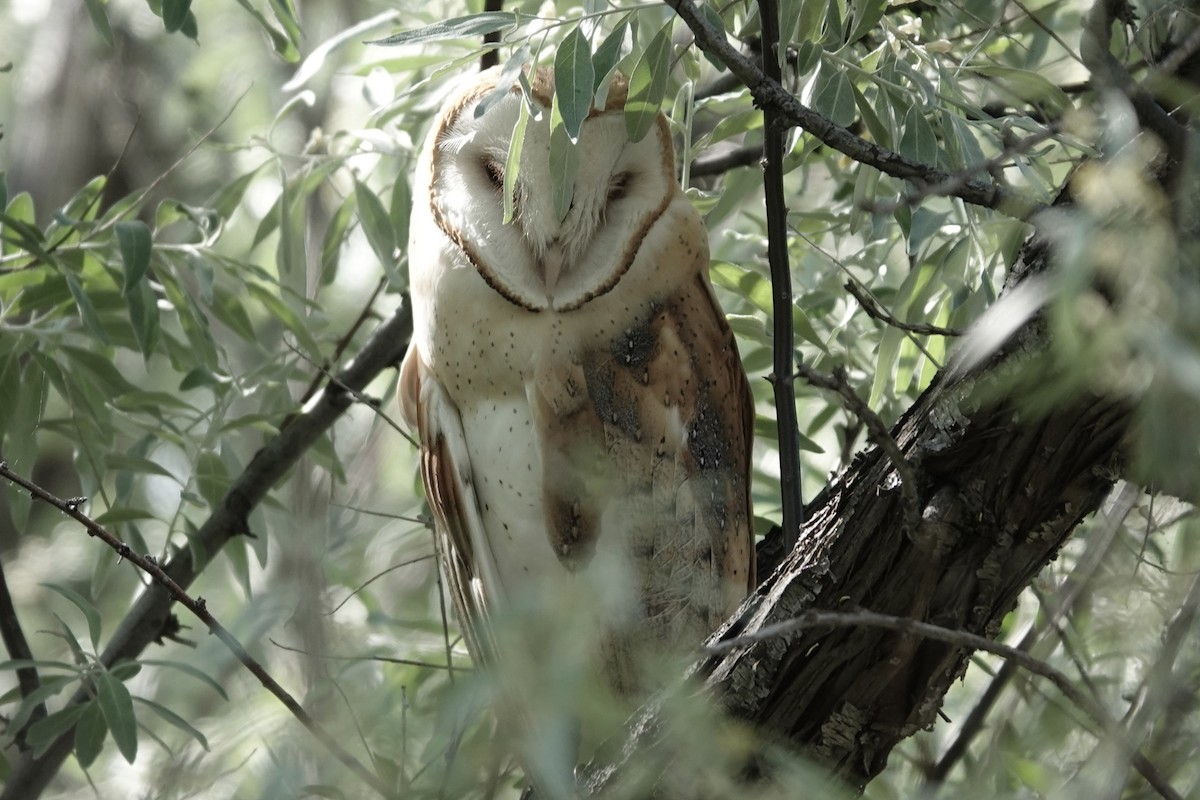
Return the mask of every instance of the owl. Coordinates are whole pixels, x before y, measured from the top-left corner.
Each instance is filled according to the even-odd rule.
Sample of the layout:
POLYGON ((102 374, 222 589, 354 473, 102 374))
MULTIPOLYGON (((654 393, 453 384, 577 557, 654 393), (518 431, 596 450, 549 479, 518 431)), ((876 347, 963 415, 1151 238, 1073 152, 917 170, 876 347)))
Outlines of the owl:
POLYGON ((630 141, 623 116, 628 83, 618 75, 601 107, 593 107, 579 134, 579 165, 565 218, 556 209, 549 153, 553 72, 537 68, 527 76, 542 113, 528 120, 513 191, 514 217, 504 222, 505 169, 523 97, 518 85, 497 94, 498 69, 475 75, 448 100, 433 124, 416 168, 409 254, 414 333, 399 376, 403 417, 419 432, 421 477, 434 518, 442 570, 475 660, 499 658, 488 620, 523 591, 585 577, 601 562, 623 566, 628 615, 603 641, 603 678, 619 694, 639 689, 638 653, 647 649, 693 649, 737 608, 755 582, 749 468, 753 418, 752 398, 732 335, 709 282, 707 232, 676 178, 668 121, 662 115, 641 142, 630 141))

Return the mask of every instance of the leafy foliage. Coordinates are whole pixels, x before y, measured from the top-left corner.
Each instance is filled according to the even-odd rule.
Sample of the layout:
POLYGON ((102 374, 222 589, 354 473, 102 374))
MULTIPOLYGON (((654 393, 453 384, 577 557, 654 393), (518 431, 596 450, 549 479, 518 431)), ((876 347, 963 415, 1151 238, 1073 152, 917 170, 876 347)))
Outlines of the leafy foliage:
MULTIPOLYGON (((183 0, 122 4, 86 0, 87 18, 52 21, 115 76, 141 74, 166 112, 134 125, 123 156, 100 137, 85 143, 99 167, 69 183, 72 195, 54 203, 55 158, 31 156, 55 127, 17 82, 40 68, 27 38, 44 19, 23 11, 0 34, 17 67, 0 78, 0 102, 7 114, 0 188, 0 455, 13 470, 69 497, 136 551, 165 562, 182 551, 206 567, 193 591, 312 713, 403 797, 511 795, 521 777, 501 753, 452 621, 446 621, 416 485, 414 448, 388 425, 395 376, 383 375, 329 434, 322 437, 218 556, 196 546, 196 535, 264 442, 280 432, 330 369, 350 358, 405 288, 412 155, 446 85, 478 62, 480 34, 500 32, 503 73, 521 87, 527 63, 555 65, 555 157, 567 203, 578 128, 615 69, 630 76, 629 136, 644 137, 660 108, 669 111, 687 191, 712 231, 713 275, 757 396, 755 508, 761 533, 780 517, 776 422, 768 380, 773 346, 793 346, 801 360, 827 373, 837 368, 884 421, 895 422, 950 358, 950 337, 904 329, 919 324, 966 330, 986 312, 1021 315, 996 301, 1027 224, 846 157, 808 131, 788 130, 786 163, 796 342, 774 342, 758 154, 765 134, 753 96, 710 54, 699 50, 667 7, 513 5, 498 12, 373 3, 308 10, 303 24, 289 0, 216 8, 183 0), (229 89, 247 62, 260 77, 240 102, 229 89), (186 122, 193 150, 182 145, 171 114, 186 122)), ((1145 177, 1163 151, 1140 127, 1128 97, 1091 87, 1079 40, 1092 5, 1082 0, 1024 5, 781 1, 786 88, 827 119, 896 154, 963 179, 991 177, 1046 205, 1072 177, 1077 203, 1042 218, 1064 254, 1037 298, 1054 345, 1011 380, 1032 413, 1081 390, 1109 393, 1137 409, 1133 475, 1154 492, 1119 496, 1038 580, 1001 634, 1075 677, 1102 703, 1177 787, 1196 787, 1200 724, 1190 706, 1200 658, 1192 632, 1199 559, 1193 509, 1156 491, 1197 498, 1200 292, 1196 284, 1194 206, 1173 210, 1165 187, 1145 177)), ((203 631, 165 628, 144 658, 106 665, 100 654, 115 638, 144 581, 72 523, 7 488, 0 495, 0 558, 34 656, 0 663, 7 736, 40 757, 72 730, 73 764, 56 777, 64 791, 91 782, 130 796, 356 796, 363 789, 203 631), (34 667, 41 687, 23 693, 17 673, 34 667)), ((1091 797, 1096 786, 1145 787, 1105 762, 1113 742, 1081 729, 1076 712, 1044 685, 983 656, 945 708, 952 723, 915 736, 868 792, 874 798, 971 794, 1091 797), (989 684, 1006 699, 975 729, 970 720, 989 684)), ((863 423, 832 395, 798 383, 806 498, 866 445, 863 423)), ((692 759, 670 774, 735 798, 737 759, 761 744, 748 731, 721 727, 700 703, 679 701, 673 720, 692 759)), ((1171 3, 1146 3, 1138 26, 1110 26, 1112 56, 1135 70, 1154 65, 1167 18, 1182 27, 1189 18, 1171 3)), ((761 27, 756 4, 704 4, 708 25, 752 53, 761 27)), ((819 780, 811 767, 770 751, 793 786, 819 780)), ((114 78, 83 111, 121 104, 114 78)), ((1179 185, 1194 185, 1194 164, 1179 164, 1179 185)), ((509 204, 517 155, 504 169, 509 204)))

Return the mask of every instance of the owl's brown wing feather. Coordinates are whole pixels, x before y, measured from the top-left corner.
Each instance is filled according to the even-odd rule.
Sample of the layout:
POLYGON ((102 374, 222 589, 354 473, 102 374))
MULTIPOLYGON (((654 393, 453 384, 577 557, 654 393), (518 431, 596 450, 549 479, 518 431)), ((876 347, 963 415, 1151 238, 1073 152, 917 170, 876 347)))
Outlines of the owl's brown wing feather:
POLYGON ((486 622, 487 602, 495 585, 494 568, 471 476, 471 466, 459 413, 442 386, 424 365, 415 347, 410 347, 401 368, 400 385, 401 406, 408 424, 417 429, 421 445, 420 468, 428 502, 434 515, 438 557, 469 650, 475 659, 490 660, 494 651, 486 622))
POLYGON ((749 486, 749 463, 753 424, 753 401, 730 330, 705 277, 699 273, 673 294, 648 304, 644 314, 622 329, 608 332, 591 348, 574 355, 569 364, 542 366, 531 395, 544 466, 545 524, 556 554, 567 569, 584 568, 604 536, 624 536, 646 624, 627 646, 634 649, 655 642, 675 648, 693 647, 720 624, 754 586, 753 530, 749 486))

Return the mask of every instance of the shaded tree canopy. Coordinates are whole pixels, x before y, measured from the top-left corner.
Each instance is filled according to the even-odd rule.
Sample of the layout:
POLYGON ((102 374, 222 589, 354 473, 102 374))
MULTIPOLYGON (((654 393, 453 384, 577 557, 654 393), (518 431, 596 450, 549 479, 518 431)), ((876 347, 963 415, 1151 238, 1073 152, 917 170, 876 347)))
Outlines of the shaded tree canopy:
MULTIPOLYGON (((4 9, 0 89, 0 631, 3 636, 3 799, 95 790, 102 796, 518 797, 524 782, 508 733, 487 712, 494 680, 469 662, 438 582, 410 436, 393 421, 395 369, 411 331, 405 258, 414 152, 450 83, 488 58, 511 70, 552 63, 560 83, 624 71, 636 102, 668 112, 684 186, 710 230, 714 278, 757 398, 754 494, 761 587, 709 645, 666 669, 693 681, 637 710, 588 693, 572 660, 526 666, 543 697, 629 721, 617 743, 580 771, 581 792, 626 797, 954 796, 1185 797, 1196 792, 1199 565, 1193 505, 1200 485, 1200 302, 1194 118, 1200 69, 1200 10, 1191 2, 786 2, 463 6, 255 3, 198 8, 183 0, 41 1, 4 9)), ((533 632, 587 597, 563 597, 513 615, 533 632)))

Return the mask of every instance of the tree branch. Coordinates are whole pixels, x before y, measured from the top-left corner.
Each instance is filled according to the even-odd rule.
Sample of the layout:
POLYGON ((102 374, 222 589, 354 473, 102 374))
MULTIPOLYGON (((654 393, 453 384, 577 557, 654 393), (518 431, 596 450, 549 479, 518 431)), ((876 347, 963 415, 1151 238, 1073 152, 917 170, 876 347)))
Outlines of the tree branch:
POLYGON ((713 28, 690 0, 664 0, 685 22, 691 30, 699 47, 725 64, 751 92, 759 108, 775 110, 785 124, 801 127, 827 145, 856 161, 874 167, 891 176, 911 181, 920 186, 944 184, 949 187, 949 194, 970 203, 994 209, 1017 219, 1027 219, 1043 207, 1042 203, 994 182, 975 179, 958 181, 950 173, 913 160, 861 138, 804 105, 777 80, 769 77, 762 69, 736 50, 722 33, 713 28))
MULTIPOLYGON (((774 392, 779 448, 783 543, 785 550, 790 550, 798 540, 804 516, 799 455, 800 440, 796 409, 794 378, 794 342, 792 280, 789 260, 787 211, 783 187, 784 138, 786 127, 774 107, 763 106, 764 144, 763 175, 768 243, 768 259, 772 286, 773 334, 773 373, 770 379, 774 392)), ((764 67, 769 78, 778 83, 781 79, 778 6, 774 0, 758 0, 763 42, 764 67)))
POLYGON ((383 797, 391 797, 391 789, 376 775, 367 769, 338 743, 265 669, 245 648, 207 609, 205 600, 201 597, 192 598, 159 566, 153 557, 139 554, 79 509, 88 498, 61 499, 38 485, 11 470, 5 461, 0 461, 0 477, 30 492, 32 496, 45 502, 82 525, 90 536, 98 538, 116 552, 121 559, 129 561, 152 578, 154 582, 166 590, 172 600, 181 604, 206 625, 211 633, 221 640, 243 666, 257 678, 264 688, 277 698, 303 726, 311 732, 331 754, 383 797))
POLYGON ((1146 88, 1133 79, 1126 69, 1109 51, 1112 25, 1123 3, 1119 0, 1095 0, 1092 8, 1085 17, 1080 46, 1080 58, 1091 73, 1093 85, 1100 87, 1113 87, 1122 93, 1132 104, 1141 123, 1162 138, 1172 159, 1180 162, 1187 148, 1188 130, 1168 114, 1146 88))
MULTIPOLYGON (((248 516, 264 497, 318 439, 353 403, 352 395, 330 383, 259 450, 185 548, 176 553, 161 570, 169 579, 185 590, 230 538, 248 532, 248 516)), ((155 582, 145 590, 113 634, 100 659, 108 667, 124 659, 135 659, 150 643, 161 637, 167 623, 173 598, 162 584, 155 582)), ((411 307, 406 298, 402 306, 376 330, 361 351, 337 375, 337 382, 359 391, 385 369, 397 364, 404 354, 412 329, 411 307)), ((39 758, 25 757, 15 764, 0 800, 25 800, 39 795, 56 773, 73 748, 74 728, 62 734, 39 758)), ((79 692, 69 702, 82 703, 90 698, 79 692)))

